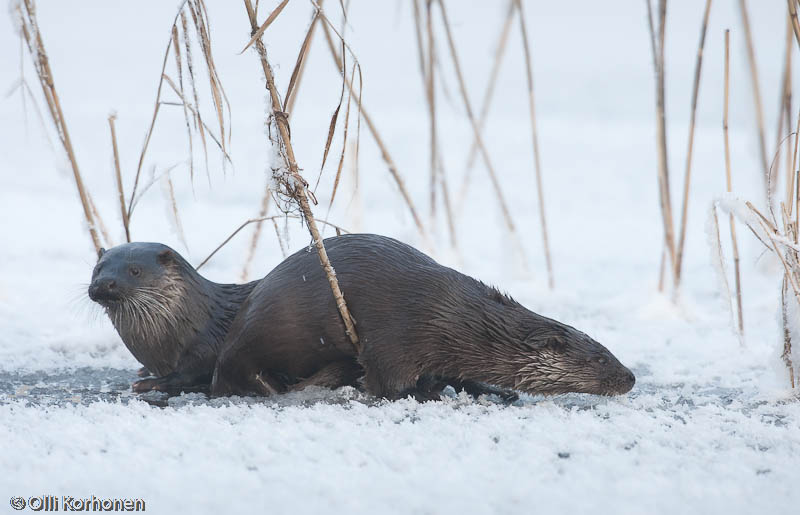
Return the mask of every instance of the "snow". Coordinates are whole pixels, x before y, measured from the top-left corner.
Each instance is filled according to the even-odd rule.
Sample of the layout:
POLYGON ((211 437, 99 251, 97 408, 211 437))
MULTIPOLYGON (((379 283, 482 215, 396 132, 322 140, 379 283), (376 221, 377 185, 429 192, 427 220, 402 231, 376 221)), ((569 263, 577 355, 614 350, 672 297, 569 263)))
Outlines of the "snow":
MULTIPOLYGON (((271 399, 207 400, 195 394, 169 399, 131 394, 138 365, 85 292, 95 258, 62 149, 50 146, 29 100, 24 113, 18 91, 0 103, 0 410, 0 498, 49 494, 146 499, 148 512, 234 513, 244 511, 386 513, 792 513, 800 503, 800 408, 780 358, 780 263, 740 224, 738 234, 742 263, 745 345, 739 345, 710 255, 705 226, 714 199, 751 200, 761 210, 762 187, 742 29, 735 3, 713 4, 699 100, 683 287, 677 300, 656 290, 663 232, 657 200, 654 92, 644 2, 533 3, 525 6, 531 38, 540 143, 556 289, 547 290, 531 154, 526 85, 518 32, 512 32, 485 138, 523 241, 529 273, 521 272, 484 169, 477 164, 467 197, 457 214, 458 248, 451 250, 441 208, 433 236, 435 258, 496 286, 535 311, 574 325, 599 340, 636 373, 637 385, 629 395, 612 398, 577 395, 528 397, 509 407, 486 397, 476 401, 452 391, 442 402, 381 401, 350 389, 307 391, 271 399), (730 133, 734 196, 726 196, 722 139, 722 33, 732 28, 730 133)), ((174 3, 113 4, 95 0, 81 3, 39 2, 38 17, 67 122, 86 183, 118 244, 122 239, 106 117, 116 110, 122 170, 129 193, 153 101, 174 3)), ((242 222, 257 215, 275 154, 265 135, 263 72, 253 52, 238 53, 250 37, 243 6, 208 2, 215 61, 232 108, 232 166, 224 173, 217 151, 209 145, 210 188, 199 143, 195 145, 195 183, 189 182, 185 121, 179 108, 163 106, 144 168, 171 171, 188 250, 182 246, 165 211, 170 201, 157 187, 147 191, 135 209, 130 227, 135 240, 165 242, 197 264, 242 222)), ((419 74, 410 4, 352 1, 347 34, 364 72, 364 100, 425 222, 429 223, 427 109, 419 74)), ((362 122, 358 180, 348 157, 336 201, 327 219, 346 228, 386 234, 425 247, 367 129, 362 122)), ((671 1, 667 29, 667 114, 674 210, 680 197, 692 80, 702 9, 695 1, 671 1)), ((320 34, 315 37, 291 122, 293 143, 304 177, 313 185, 320 166, 331 113, 339 101, 341 82, 320 34)), ((506 6, 451 1, 449 15, 476 111, 506 6)), ((749 3, 768 127, 772 130, 783 59, 784 3, 749 3)), ((446 90, 438 96, 441 154, 453 196, 458 191, 471 138, 442 36, 439 42, 446 90)), ((310 3, 291 2, 264 36, 281 90, 285 91, 311 10, 310 3)), ((202 269, 216 282, 238 282, 253 232, 248 227, 202 269)), ((283 258, 270 223, 266 224, 250 276, 263 276, 283 258)), ((19 71, 19 41, 14 30, 0 31, 0 65, 8 88, 19 71)), ((277 223, 291 252, 310 244, 306 230, 294 219, 277 223)), ((330 157, 316 195, 318 216, 326 212, 335 170, 330 157)), ((720 212, 722 248, 730 260, 726 216, 720 212)), ((200 103, 207 110, 212 98, 198 74, 200 103)), ((25 78, 39 94, 26 55, 25 78)), ((339 130, 330 149, 335 154, 342 144, 339 130)), ((273 7, 262 1, 261 18, 273 7)), ((325 6, 333 17, 337 2, 325 6)))

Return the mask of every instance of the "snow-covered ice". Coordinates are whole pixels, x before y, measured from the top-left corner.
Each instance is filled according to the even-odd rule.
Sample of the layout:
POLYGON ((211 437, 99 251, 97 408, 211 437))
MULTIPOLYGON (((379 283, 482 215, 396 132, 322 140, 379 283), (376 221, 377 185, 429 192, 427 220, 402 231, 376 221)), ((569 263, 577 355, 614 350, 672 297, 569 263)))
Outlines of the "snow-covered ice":
MULTIPOLYGON (((445 222, 439 217, 432 252, 438 260, 504 289, 532 310, 577 326, 604 344, 637 374, 637 385, 629 395, 611 398, 580 395, 523 398, 510 407, 486 397, 476 401, 454 392, 439 402, 381 401, 351 389, 312 390, 271 399, 206 399, 196 393, 170 399, 134 395, 128 390, 138 366, 108 322, 84 295, 95 259, 61 148, 49 146, 32 103, 22 104, 18 91, 0 102, 0 497, 54 495, 144 498, 148 512, 236 513, 254 510, 301 513, 792 513, 800 503, 800 406, 779 357, 780 266, 745 229, 740 230, 745 318, 744 346, 736 339, 704 230, 710 206, 726 190, 721 133, 723 28, 732 28, 731 129, 734 195, 758 202, 762 197, 751 95, 741 25, 734 1, 712 5, 699 104, 683 287, 678 302, 656 292, 662 233, 657 201, 654 88, 644 2, 631 2, 527 3, 526 10, 532 42, 538 119, 556 290, 546 289, 532 161, 523 57, 515 31, 511 36, 485 138, 519 227, 530 273, 519 268, 483 168, 473 170, 473 184, 457 216, 459 251, 450 250, 445 222)), ((175 3, 41 2, 37 11, 79 165, 116 242, 122 241, 106 116, 116 110, 123 173, 129 189, 152 106, 175 3)), ((263 75, 252 51, 237 55, 250 37, 241 3, 208 2, 215 57, 232 109, 232 165, 224 173, 218 153, 209 148, 209 179, 196 141, 194 186, 189 183, 183 113, 163 106, 144 173, 178 165, 172 175, 187 249, 173 229, 160 188, 152 188, 133 212, 133 238, 168 243, 197 264, 243 221, 257 215, 274 153, 265 136, 263 75)), ((412 13, 408 2, 352 2, 347 34, 364 70, 364 100, 424 218, 429 219, 427 110, 418 69, 412 13)), ((330 220, 351 229, 385 234, 424 247, 373 142, 362 122, 357 195, 349 157, 330 220)), ((674 200, 680 198, 694 60, 703 8, 697 1, 671 1, 667 30, 668 124, 674 200)), ((292 120, 293 143, 306 179, 315 184, 330 118, 342 87, 321 36, 315 38, 292 120)), ((492 2, 449 2, 450 16, 473 101, 478 107, 506 7, 492 2)), ((783 59, 785 2, 749 2, 769 132, 773 129, 783 59)), ((470 135, 442 38, 439 49, 445 78, 439 99, 442 158, 453 192, 459 191, 470 135)), ((264 37, 284 92, 309 18, 310 3, 292 2, 264 37)), ((252 230, 245 230, 209 262, 202 273, 218 282, 239 281, 252 230)), ((9 21, 0 33, 0 65, 7 88, 19 71, 19 41, 9 21)), ((250 277, 264 275, 283 258, 272 227, 266 224, 250 277)), ((337 160, 330 157, 317 193, 320 215, 326 211, 337 160)), ((294 252, 310 240, 294 219, 277 224, 294 252)), ((726 216, 720 217, 723 245, 728 245, 726 216)), ((37 89, 26 55, 25 78, 37 89)), ((201 104, 210 105, 210 94, 200 87, 201 104)), ((277 2, 261 2, 261 17, 277 2)), ((339 153, 341 133, 330 150, 339 153)))

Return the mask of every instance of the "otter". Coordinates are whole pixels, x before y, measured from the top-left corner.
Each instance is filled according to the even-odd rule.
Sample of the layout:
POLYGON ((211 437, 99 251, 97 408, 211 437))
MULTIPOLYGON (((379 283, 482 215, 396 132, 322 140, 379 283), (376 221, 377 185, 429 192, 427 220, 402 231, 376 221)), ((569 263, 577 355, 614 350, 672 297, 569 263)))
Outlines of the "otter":
POLYGON ((410 394, 420 400, 436 399, 447 384, 473 395, 495 394, 508 401, 516 399, 516 391, 538 394, 581 392, 607 395, 623 394, 632 388, 636 378, 605 347, 576 329, 530 311, 496 289, 442 265, 416 249, 391 238, 369 234, 354 234, 328 238, 324 242, 362 341, 360 353, 350 343, 316 253, 310 247, 294 253, 261 280, 239 285, 214 283, 200 276, 176 251, 157 243, 128 243, 102 253, 93 273, 89 296, 104 307, 126 346, 154 377, 134 382, 133 391, 210 391, 212 396, 277 394, 313 385, 326 387, 357 386, 374 395, 394 400, 410 394))
POLYGON ((217 284, 202 277, 179 253, 162 244, 134 242, 121 245, 106 251, 101 249, 88 291, 89 298, 103 307, 126 347, 144 367, 139 372, 140 377, 155 375, 133 383, 133 390, 137 392, 156 390, 171 392, 208 390, 218 353, 239 308, 257 283, 239 284, 217 284))
POLYGON ((352 384, 360 376, 366 392, 393 400, 410 394, 422 399, 435 398, 448 383, 471 394, 494 393, 513 400, 513 390, 542 395, 575 392, 609 395, 628 393, 635 383, 635 376, 602 345, 571 326, 534 313, 497 289, 442 265, 412 247, 391 238, 369 234, 348 234, 323 240, 356 326, 361 348, 359 353, 349 340, 317 255, 309 247, 290 256, 258 283, 241 306, 219 354, 211 386, 212 395, 271 395, 317 383, 332 387, 352 384))

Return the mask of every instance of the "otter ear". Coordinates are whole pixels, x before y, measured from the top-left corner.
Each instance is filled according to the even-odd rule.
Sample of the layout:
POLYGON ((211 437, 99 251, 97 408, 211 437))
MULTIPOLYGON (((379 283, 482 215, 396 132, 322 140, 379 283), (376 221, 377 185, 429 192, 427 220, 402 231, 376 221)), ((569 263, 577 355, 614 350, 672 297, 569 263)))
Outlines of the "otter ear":
POLYGON ((98 262, 106 252, 106 249, 101 247, 97 252, 98 262))
POLYGON ((160 251, 157 256, 157 260, 160 264, 165 265, 170 265, 175 263, 176 261, 174 253, 169 249, 165 249, 160 251))

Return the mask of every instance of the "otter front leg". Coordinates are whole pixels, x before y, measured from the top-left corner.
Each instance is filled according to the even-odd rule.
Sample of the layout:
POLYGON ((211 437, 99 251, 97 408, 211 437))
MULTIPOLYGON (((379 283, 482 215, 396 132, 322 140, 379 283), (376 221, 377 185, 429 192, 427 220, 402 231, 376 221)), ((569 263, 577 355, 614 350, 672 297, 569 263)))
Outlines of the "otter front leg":
POLYGON ((171 395, 176 395, 182 392, 190 393, 193 392, 209 393, 210 376, 200 377, 182 372, 174 372, 165 376, 157 378, 148 378, 137 381, 132 385, 132 390, 137 393, 142 393, 150 391, 158 391, 167 393, 171 395))
POLYGON ((134 392, 139 393, 150 391, 159 391, 174 395, 184 392, 208 392, 212 378, 215 356, 213 350, 207 345, 196 344, 189 346, 185 352, 180 356, 174 371, 161 377, 143 379, 135 382, 132 387, 134 392))
POLYGON ((456 390, 463 389, 469 395, 477 399, 481 395, 496 395, 503 401, 507 403, 513 403, 519 399, 518 394, 512 390, 498 387, 480 382, 468 380, 452 381, 451 384, 456 390))

